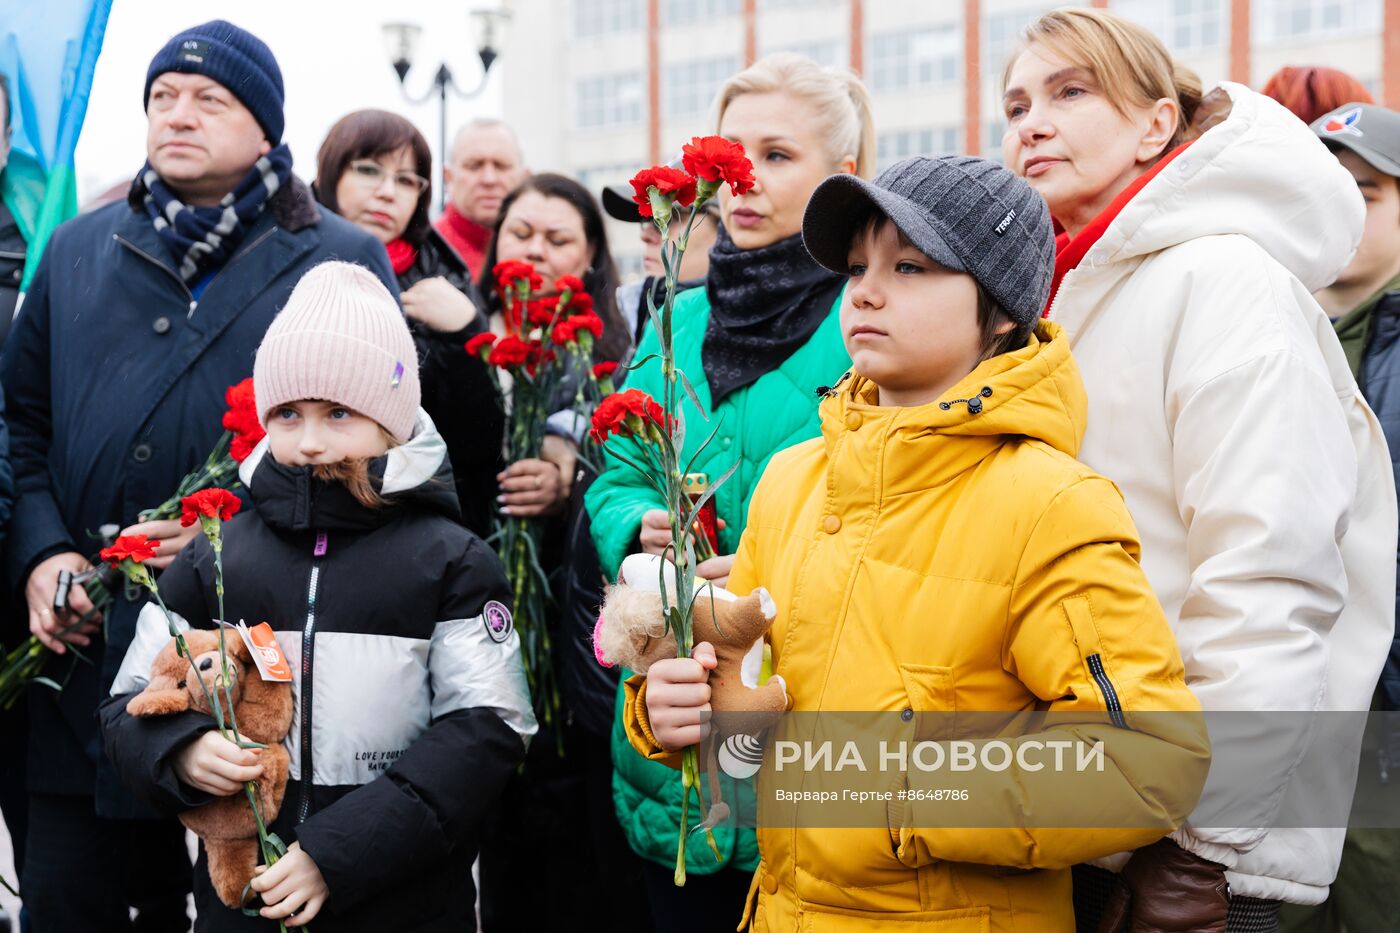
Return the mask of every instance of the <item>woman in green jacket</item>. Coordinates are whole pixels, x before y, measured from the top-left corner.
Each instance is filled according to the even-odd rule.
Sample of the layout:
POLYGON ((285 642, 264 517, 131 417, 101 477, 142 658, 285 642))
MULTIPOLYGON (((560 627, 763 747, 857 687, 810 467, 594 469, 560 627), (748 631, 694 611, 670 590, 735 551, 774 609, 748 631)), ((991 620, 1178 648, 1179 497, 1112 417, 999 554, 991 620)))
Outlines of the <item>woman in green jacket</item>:
MULTIPOLYGON (((714 430, 719 430, 694 467, 715 481, 737 462, 737 470, 715 495, 721 555, 698 565, 698 574, 724 586, 745 521, 750 497, 767 462, 778 451, 819 434, 818 391, 836 382, 850 365, 839 328, 838 311, 844 278, 817 265, 804 249, 800 230, 806 204, 817 184, 834 173, 853 173, 869 179, 874 170, 874 131, 868 92, 852 73, 820 67, 799 55, 775 54, 726 81, 718 95, 718 134, 742 143, 754 165, 755 186, 742 197, 721 193, 724 224, 711 251, 707 285, 679 295, 674 306, 676 362, 693 384, 702 409, 685 402, 688 430, 682 459, 687 461, 714 430)), ((758 856, 753 830, 721 827, 714 831, 724 859, 718 863, 701 835, 687 841, 688 884, 679 890, 673 883, 681 791, 680 773, 638 756, 622 732, 616 717, 612 744, 615 808, 631 847, 643 857, 645 887, 658 932, 727 930, 742 906, 758 856)), ((662 501, 634 470, 611 457, 585 497, 603 571, 613 577, 626 554, 641 551, 659 554, 671 538, 662 501)), ((652 360, 627 375, 627 387, 662 396, 659 362, 652 360)), ((638 360, 658 351, 657 338, 649 328, 635 355, 638 360)))

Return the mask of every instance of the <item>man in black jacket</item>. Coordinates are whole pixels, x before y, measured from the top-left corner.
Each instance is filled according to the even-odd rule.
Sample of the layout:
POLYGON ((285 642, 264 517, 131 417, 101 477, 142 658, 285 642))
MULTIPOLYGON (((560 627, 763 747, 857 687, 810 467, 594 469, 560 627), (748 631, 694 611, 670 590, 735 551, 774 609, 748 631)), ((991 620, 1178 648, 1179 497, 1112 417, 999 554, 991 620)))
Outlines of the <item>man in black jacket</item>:
POLYGON ((75 590, 66 611, 53 607, 58 572, 83 570, 95 548, 90 534, 109 522, 160 541, 156 567, 165 567, 198 530, 169 522, 134 523, 139 512, 166 500, 186 473, 201 463, 220 435, 224 389, 248 376, 262 335, 304 270, 331 257, 365 264, 398 296, 384 249, 368 235, 317 207, 308 189, 291 174, 291 154, 283 143, 283 86, 277 62, 264 42, 232 24, 216 20, 177 35, 154 58, 147 74, 148 161, 135 179, 128 200, 73 219, 54 231, 0 358, 0 381, 10 402, 17 498, 6 558, 11 584, 24 587, 31 631, 56 653, 47 673, 65 689, 31 691, 29 758, 30 834, 22 882, 35 933, 126 930, 129 905, 144 915, 136 929, 186 930, 181 892, 178 915, 165 911, 173 892, 138 890, 136 878, 170 877, 182 892, 189 890, 189 868, 179 824, 157 822, 125 792, 102 753, 94 713, 127 650, 141 603, 120 594, 101 623, 69 628, 91 603, 75 590), (141 859, 146 865, 129 880, 125 869, 141 859), (72 649, 80 650, 92 664, 73 664, 72 649))

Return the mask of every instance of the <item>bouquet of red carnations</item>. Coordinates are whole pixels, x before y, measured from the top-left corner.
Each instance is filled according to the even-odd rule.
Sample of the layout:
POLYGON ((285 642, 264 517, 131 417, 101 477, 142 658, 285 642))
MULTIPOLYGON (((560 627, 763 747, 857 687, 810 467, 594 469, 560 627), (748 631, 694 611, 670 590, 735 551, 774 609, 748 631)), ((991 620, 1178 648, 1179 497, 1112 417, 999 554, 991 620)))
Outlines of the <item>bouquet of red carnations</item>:
MULTIPOLYGON (((466 343, 466 352, 480 357, 499 374, 503 397, 508 399, 506 454, 509 462, 540 458, 549 416, 562 407, 568 379, 578 380, 570 404, 580 413, 596 402, 613 370, 589 366, 594 344, 605 328, 580 278, 562 275, 546 291, 542 277, 527 262, 505 261, 493 269, 501 304, 505 334, 483 333, 466 343)), ((537 711, 545 724, 553 724, 559 709, 559 692, 553 671, 546 611, 551 585, 539 557, 543 524, 533 519, 500 514, 491 540, 506 569, 513 590, 515 627, 520 634, 524 666, 537 711)))

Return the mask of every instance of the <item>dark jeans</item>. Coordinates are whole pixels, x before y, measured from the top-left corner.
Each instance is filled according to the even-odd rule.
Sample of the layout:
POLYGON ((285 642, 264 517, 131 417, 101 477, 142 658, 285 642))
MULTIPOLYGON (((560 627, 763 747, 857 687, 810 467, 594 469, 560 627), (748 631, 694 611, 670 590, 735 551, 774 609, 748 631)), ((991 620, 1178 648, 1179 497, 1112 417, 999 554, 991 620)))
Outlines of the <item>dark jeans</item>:
POLYGON ((175 820, 149 821, 111 820, 97 817, 93 798, 31 794, 29 800, 29 829, 21 889, 32 933, 186 933, 191 925, 186 913, 186 895, 191 891, 192 869, 185 844, 184 827, 175 820), (135 909, 137 917, 130 920, 130 909, 135 909))

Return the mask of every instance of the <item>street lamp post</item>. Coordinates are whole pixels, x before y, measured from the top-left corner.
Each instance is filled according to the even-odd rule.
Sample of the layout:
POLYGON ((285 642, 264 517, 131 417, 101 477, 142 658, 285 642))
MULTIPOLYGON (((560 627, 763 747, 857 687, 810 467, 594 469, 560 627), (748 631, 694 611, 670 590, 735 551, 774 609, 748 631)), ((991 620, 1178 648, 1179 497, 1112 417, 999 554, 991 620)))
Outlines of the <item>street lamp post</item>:
MULTIPOLYGON (((476 97, 485 88, 490 69, 497 58, 511 14, 504 7, 471 10, 470 15, 475 24, 478 53, 482 67, 479 83, 471 90, 463 90, 456 82, 448 65, 444 62, 439 65, 430 88, 420 97, 411 96, 406 85, 406 77, 413 65, 418 42, 423 29, 415 24, 399 22, 383 24, 382 29, 390 61, 399 81, 401 91, 405 99, 412 104, 424 103, 436 94, 439 101, 440 160, 444 166, 448 160, 447 139, 447 107, 449 90, 464 100, 476 97)), ((439 207, 445 208, 447 195, 445 183, 441 187, 439 207)))

